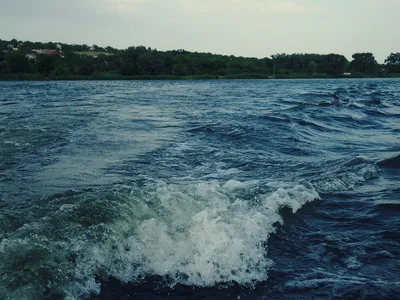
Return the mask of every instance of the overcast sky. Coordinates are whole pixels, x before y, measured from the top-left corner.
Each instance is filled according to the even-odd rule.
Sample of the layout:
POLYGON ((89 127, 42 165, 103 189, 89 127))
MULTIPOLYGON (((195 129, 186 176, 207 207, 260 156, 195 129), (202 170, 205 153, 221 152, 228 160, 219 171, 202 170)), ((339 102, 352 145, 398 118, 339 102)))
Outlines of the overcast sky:
POLYGON ((0 0, 0 39, 7 40, 14 38, 19 40, 48 41, 105 46, 109 45, 118 48, 141 45, 162 50, 183 49, 191 51, 208 52, 240 56, 265 57, 277 53, 333 53, 344 54, 350 60, 354 52, 372 52, 380 63, 392 52, 400 52, 400 36, 398 32, 400 25, 400 0, 67 0, 0 0))

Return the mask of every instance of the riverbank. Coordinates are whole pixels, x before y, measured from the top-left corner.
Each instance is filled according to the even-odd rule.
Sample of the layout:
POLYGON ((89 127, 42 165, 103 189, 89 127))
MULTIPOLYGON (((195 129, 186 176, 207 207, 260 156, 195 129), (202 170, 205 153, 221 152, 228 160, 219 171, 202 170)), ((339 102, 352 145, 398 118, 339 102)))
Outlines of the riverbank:
POLYGON ((69 81, 86 80, 90 81, 97 80, 212 80, 235 79, 323 79, 346 78, 400 78, 400 73, 382 74, 366 74, 342 75, 330 76, 332 75, 320 74, 311 75, 303 74, 280 74, 273 76, 267 74, 257 73, 251 73, 235 74, 223 76, 205 74, 203 75, 180 76, 168 75, 152 75, 124 76, 116 74, 110 74, 102 73, 90 75, 91 76, 75 75, 47 76, 40 74, 31 74, 17 73, 15 74, 0 74, 0 81, 60 81, 65 80, 69 81))

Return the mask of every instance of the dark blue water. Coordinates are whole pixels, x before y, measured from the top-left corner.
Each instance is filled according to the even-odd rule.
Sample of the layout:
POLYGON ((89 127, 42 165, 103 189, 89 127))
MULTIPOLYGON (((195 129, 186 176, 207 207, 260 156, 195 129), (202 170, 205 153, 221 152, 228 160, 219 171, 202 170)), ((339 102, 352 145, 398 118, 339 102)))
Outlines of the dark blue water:
POLYGON ((87 82, 0 82, 0 299, 6 299, 220 299, 308 299, 313 298, 396 299, 400 289, 400 79, 383 80, 296 80, 87 82))

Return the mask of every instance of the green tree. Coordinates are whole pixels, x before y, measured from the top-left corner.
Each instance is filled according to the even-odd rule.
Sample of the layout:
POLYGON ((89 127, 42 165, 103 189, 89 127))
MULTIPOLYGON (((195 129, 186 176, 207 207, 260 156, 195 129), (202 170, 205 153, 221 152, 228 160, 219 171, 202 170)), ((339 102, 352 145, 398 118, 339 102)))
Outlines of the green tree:
POLYGON ((35 70, 39 73, 46 75, 50 74, 53 70, 55 67, 56 56, 51 56, 42 54, 38 56, 35 65, 35 70))
POLYGON ((352 57, 353 59, 349 66, 349 68, 352 72, 369 73, 375 73, 378 69, 378 64, 375 59, 374 55, 371 53, 354 53, 352 57))
POLYGON ((173 55, 169 52, 167 52, 163 54, 164 66, 163 73, 166 74, 172 74, 173 62, 173 55))
POLYGON ((176 64, 173 66, 172 73, 173 75, 180 76, 187 76, 189 72, 188 73, 188 69, 187 65, 183 64, 176 64))
POLYGON ((16 39, 12 39, 10 42, 11 45, 13 46, 17 46, 18 42, 16 39))
POLYGON ((8 42, 0 39, 0 52, 2 52, 2 51, 7 49, 7 45, 9 44, 8 42))
POLYGON ((116 54, 118 53, 118 49, 116 49, 110 46, 108 46, 104 48, 106 52, 107 51, 109 53, 116 54))
POLYGON ((0 50, 0 73, 2 73, 5 68, 6 63, 5 60, 5 54, 4 52, 0 50))
POLYGON ((8 55, 7 62, 8 69, 9 69, 11 73, 28 73, 31 71, 29 61, 22 52, 16 51, 18 52, 12 52, 12 53, 8 55))
POLYGON ((396 53, 391 53, 387 58, 385 61, 386 66, 389 72, 391 72, 400 73, 400 53, 398 52, 396 53))
POLYGON ((318 66, 316 62, 315 61, 311 61, 308 65, 308 72, 314 75, 318 69, 318 66))
POLYGON ((271 56, 273 64, 274 64, 277 72, 284 70, 288 70, 292 68, 292 65, 290 55, 289 55, 285 53, 280 53, 282 54, 275 54, 271 56))
POLYGON ((159 75, 162 71, 164 67, 164 62, 162 58, 157 55, 150 53, 152 52, 149 52, 145 53, 140 53, 137 59, 137 68, 139 72, 140 75, 159 75))
POLYGON ((348 62, 346 58, 342 55, 334 54, 327 54, 329 55, 324 55, 322 61, 319 66, 320 66, 321 71, 322 69, 324 74, 325 73, 331 75, 340 75, 344 73, 346 66, 348 62))

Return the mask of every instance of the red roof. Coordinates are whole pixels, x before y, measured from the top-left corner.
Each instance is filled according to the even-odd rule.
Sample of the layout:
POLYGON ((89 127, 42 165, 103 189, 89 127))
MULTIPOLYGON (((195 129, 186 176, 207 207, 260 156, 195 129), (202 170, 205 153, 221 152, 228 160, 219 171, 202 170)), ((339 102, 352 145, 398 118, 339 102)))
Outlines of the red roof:
POLYGON ((41 49, 40 52, 42 54, 50 55, 54 55, 57 54, 57 50, 45 49, 41 49))

